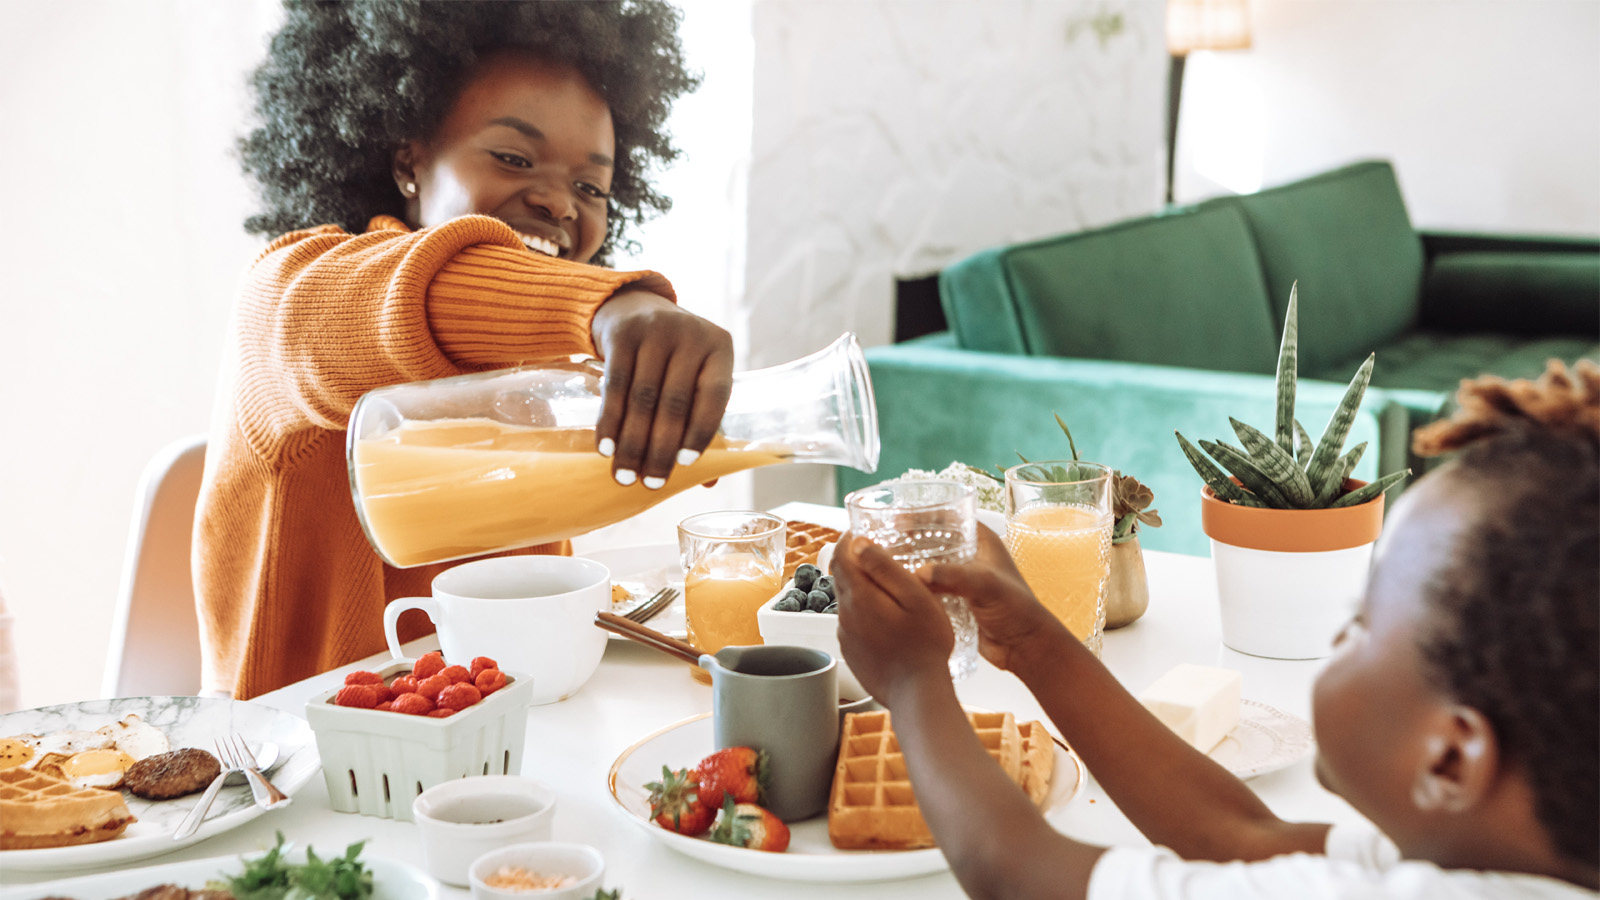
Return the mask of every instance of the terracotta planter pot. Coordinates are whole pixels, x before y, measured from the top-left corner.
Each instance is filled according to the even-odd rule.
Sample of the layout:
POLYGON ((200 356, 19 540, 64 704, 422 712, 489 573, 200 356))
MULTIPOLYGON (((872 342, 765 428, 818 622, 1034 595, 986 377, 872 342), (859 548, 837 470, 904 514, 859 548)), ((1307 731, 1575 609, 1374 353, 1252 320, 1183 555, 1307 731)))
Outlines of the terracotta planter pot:
MULTIPOLYGON (((1285 659, 1310 659, 1330 655, 1332 639, 1355 612, 1364 588, 1373 544, 1381 531, 1384 506, 1382 495, 1360 506, 1321 510, 1279 510, 1244 507, 1217 500, 1208 486, 1202 489, 1202 528, 1211 539, 1221 610, 1223 642, 1232 649, 1252 655, 1285 659)), ((1365 483, 1349 479, 1345 486, 1348 491, 1365 483)))
POLYGON ((1106 590, 1106 630, 1120 628, 1132 623, 1145 613, 1149 602, 1148 584, 1142 551, 1138 539, 1134 538, 1111 547, 1110 566, 1106 590))

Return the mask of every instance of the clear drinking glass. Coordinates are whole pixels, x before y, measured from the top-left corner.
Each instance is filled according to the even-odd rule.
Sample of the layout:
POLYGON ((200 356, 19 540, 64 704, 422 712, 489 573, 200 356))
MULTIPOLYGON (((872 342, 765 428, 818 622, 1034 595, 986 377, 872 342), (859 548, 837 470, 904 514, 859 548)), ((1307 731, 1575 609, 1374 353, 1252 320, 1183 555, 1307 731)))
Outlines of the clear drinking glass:
MULTIPOLYGON (((762 645, 756 611, 782 587, 786 545, 786 522, 773 514, 751 511, 716 511, 691 516, 679 522, 678 533, 681 559, 685 574, 685 600, 688 642, 709 655, 728 646, 762 645)), ((710 685, 712 674, 695 666, 690 672, 697 681, 710 685)))
POLYGON ((550 361, 518 368, 384 387, 360 398, 350 418, 347 453, 352 493, 359 520, 373 548, 390 565, 409 567, 562 540, 626 519, 683 490, 738 471, 782 462, 830 463, 874 472, 879 452, 876 412, 866 364, 855 335, 847 333, 819 352, 787 364, 735 374, 731 395, 717 435, 694 464, 676 466, 662 489, 620 485, 611 476, 612 461, 597 453, 594 427, 601 409, 602 369, 593 361, 550 361))
POLYGON ((1006 505, 1006 545, 1023 577, 1040 601, 1098 657, 1106 618, 1106 583, 1108 578, 1112 528, 1111 468, 1096 463, 1068 460, 1036 462, 1015 466, 1005 471, 1006 505))
MULTIPOLYGON (((942 480, 915 480, 886 483, 856 491, 845 498, 852 533, 869 539, 888 550, 894 559, 911 571, 932 563, 958 563, 970 561, 976 554, 976 504, 974 488, 957 482, 942 480)), ((975 672, 978 655, 977 624, 965 599, 954 595, 939 596, 951 622, 956 641, 949 660, 951 678, 960 681, 975 672)))

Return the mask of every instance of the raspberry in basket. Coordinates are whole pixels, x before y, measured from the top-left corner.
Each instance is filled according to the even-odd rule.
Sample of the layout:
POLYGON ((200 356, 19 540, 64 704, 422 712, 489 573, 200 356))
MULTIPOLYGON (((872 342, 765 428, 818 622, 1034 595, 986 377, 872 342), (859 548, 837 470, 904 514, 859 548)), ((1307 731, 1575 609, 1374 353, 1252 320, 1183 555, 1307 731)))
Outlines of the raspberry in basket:
POLYGON ((448 677, 442 672, 422 679, 418 683, 416 693, 436 703, 441 691, 452 683, 448 677))
POLYGON ((435 705, 426 697, 417 693, 407 693, 399 695, 393 702, 392 711, 402 713, 414 715, 425 715, 433 711, 435 705))
POLYGON ((459 710, 468 708, 481 700, 482 696, 478 689, 470 683, 451 684, 441 691, 436 702, 438 707, 459 710))
POLYGON ((440 674, 447 676, 452 684, 467 682, 471 680, 471 675, 466 667, 458 665, 451 665, 443 669, 440 674))
POLYGON ((482 696, 487 696, 506 686, 508 680, 504 673, 497 669, 487 669, 478 675, 473 683, 482 696))
POLYGON ((346 674, 344 681, 344 685, 369 684, 382 684, 383 680, 382 676, 376 673, 367 671, 358 671, 346 674))
POLYGON ((420 681, 442 671, 446 666, 440 651, 435 651, 424 655, 417 660, 413 666, 412 674, 420 681))
POLYGON ((336 705, 359 708, 373 708, 377 706, 380 700, 373 685, 365 684, 348 684, 339 690, 334 699, 336 705))
POLYGON ((471 662, 470 674, 472 682, 476 682, 478 677, 484 670, 493 669, 498 669, 498 665, 496 661, 487 657, 482 656, 474 658, 471 662))

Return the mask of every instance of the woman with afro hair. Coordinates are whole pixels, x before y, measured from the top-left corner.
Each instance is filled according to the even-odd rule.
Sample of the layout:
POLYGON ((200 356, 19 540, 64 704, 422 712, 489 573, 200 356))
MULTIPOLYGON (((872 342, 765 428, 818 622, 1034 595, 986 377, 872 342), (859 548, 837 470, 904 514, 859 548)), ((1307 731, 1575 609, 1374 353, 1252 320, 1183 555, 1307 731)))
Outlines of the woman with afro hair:
MULTIPOLYGON (((712 439, 731 390, 732 344, 726 331, 677 307, 670 284, 657 273, 602 268, 633 225, 670 207, 646 175, 677 156, 665 127, 671 102, 698 82, 685 68, 676 31, 680 15, 662 0, 603 2, 286 1, 286 19, 253 79, 259 125, 239 142, 243 168, 257 183, 263 209, 246 221, 247 230, 273 238, 246 275, 233 315, 195 527, 195 583, 201 619, 204 689, 247 698, 382 650, 382 607, 395 597, 427 594, 440 566, 389 568, 368 546, 349 495, 344 430, 355 402, 371 388, 509 366, 540 357, 591 354, 604 359, 607 385, 594 451, 611 458, 614 478, 632 490, 660 489, 675 464, 691 463, 712 439)), ((517 552, 569 553, 566 542, 517 552)))

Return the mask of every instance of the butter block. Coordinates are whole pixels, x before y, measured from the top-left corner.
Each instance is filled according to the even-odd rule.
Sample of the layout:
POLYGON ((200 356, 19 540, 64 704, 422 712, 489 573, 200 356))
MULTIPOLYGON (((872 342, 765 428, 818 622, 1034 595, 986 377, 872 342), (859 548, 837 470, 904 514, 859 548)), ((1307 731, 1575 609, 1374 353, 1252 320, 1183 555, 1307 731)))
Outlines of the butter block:
POLYGON ((1237 726, 1240 720, 1241 674, 1237 670, 1184 663, 1177 665, 1138 695, 1139 701, 1173 731, 1203 753, 1210 751, 1237 726))

